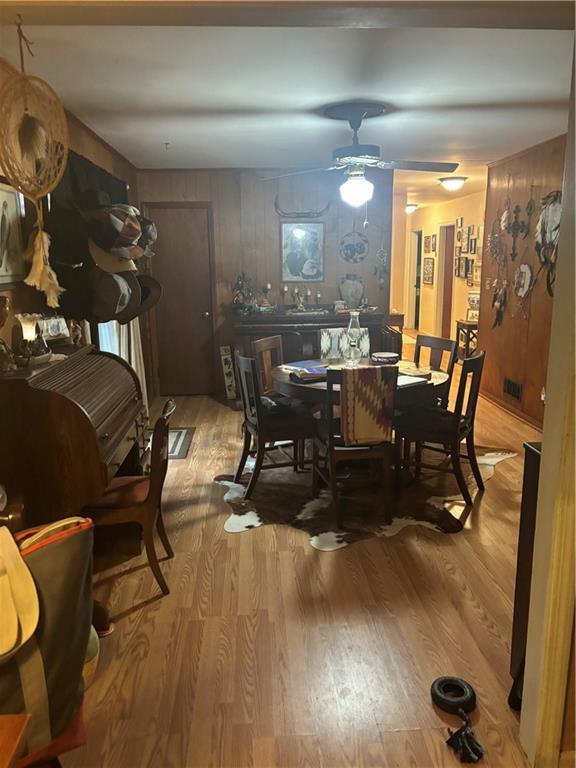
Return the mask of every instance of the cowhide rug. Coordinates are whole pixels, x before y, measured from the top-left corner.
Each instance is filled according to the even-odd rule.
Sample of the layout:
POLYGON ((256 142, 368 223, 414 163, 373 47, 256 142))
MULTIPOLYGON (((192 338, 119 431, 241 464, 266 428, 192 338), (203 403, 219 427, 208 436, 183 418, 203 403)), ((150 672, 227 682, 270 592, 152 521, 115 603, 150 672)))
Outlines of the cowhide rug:
MULTIPOLYGON (((306 532, 313 547, 322 551, 332 551, 347 546, 355 541, 371 537, 394 536, 408 526, 421 526, 443 533, 457 533, 462 530, 467 510, 453 474, 423 470, 420 480, 409 480, 400 493, 387 503, 392 504, 392 524, 383 525, 384 499, 370 487, 345 491, 343 500, 346 531, 338 530, 331 502, 331 494, 324 489, 316 499, 311 496, 311 469, 295 473, 289 468, 262 470, 251 499, 244 500, 245 488, 255 461, 249 458, 240 483, 235 483, 232 475, 219 475, 214 480, 226 489, 224 500, 230 507, 231 513, 223 526, 227 533, 241 533, 266 524, 288 525, 306 532)), ((492 477, 498 462, 516 456, 514 452, 477 448, 478 463, 485 483, 492 477)), ((463 460, 463 470, 473 498, 477 490, 469 464, 463 460)), ((424 451, 424 463, 437 463, 441 458, 440 454, 424 451)))

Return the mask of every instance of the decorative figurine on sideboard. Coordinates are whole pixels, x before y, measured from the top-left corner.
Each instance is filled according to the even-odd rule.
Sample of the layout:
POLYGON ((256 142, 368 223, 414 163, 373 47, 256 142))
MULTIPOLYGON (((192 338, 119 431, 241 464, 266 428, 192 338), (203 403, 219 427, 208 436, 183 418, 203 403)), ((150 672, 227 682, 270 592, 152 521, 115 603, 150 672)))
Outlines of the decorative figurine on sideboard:
POLYGON ((239 314, 248 314, 253 310, 255 302, 255 295, 251 280, 247 277, 245 273, 241 272, 238 276, 232 289, 233 295, 233 303, 234 311, 239 314))

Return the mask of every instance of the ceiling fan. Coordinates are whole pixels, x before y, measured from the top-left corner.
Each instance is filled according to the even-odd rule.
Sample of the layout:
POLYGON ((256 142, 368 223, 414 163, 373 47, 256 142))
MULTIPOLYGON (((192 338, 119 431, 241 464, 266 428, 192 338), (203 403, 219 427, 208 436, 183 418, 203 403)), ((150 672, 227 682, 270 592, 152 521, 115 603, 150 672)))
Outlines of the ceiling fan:
POLYGON ((372 199, 374 185, 365 176, 365 169, 404 170, 443 173, 451 173, 458 168, 458 163, 446 162, 408 161, 384 160, 381 156, 381 148, 377 145, 361 144, 357 135, 363 120, 383 115, 390 110, 385 103, 370 101, 354 101, 338 103, 327 107, 323 110, 323 115, 331 119, 348 121, 353 133, 352 144, 333 150, 333 166, 295 171, 264 179, 266 181, 321 171, 340 171, 345 173, 347 178, 340 188, 341 198, 354 207, 358 207, 372 199))

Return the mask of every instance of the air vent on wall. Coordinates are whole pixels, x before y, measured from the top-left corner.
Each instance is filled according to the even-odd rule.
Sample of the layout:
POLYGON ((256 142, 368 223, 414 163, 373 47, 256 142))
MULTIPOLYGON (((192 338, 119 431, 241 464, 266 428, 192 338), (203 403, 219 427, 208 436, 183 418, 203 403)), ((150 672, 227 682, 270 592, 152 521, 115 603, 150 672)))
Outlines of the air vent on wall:
POLYGON ((504 378, 503 388, 504 394, 508 395, 520 401, 522 396, 522 385, 519 383, 507 378, 504 378))

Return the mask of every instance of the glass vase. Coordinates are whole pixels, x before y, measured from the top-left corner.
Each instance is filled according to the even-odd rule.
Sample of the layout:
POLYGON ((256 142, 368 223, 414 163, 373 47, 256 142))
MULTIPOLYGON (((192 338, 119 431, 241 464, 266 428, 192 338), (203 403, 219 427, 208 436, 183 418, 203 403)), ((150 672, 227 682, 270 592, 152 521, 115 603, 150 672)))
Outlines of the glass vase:
POLYGON ((361 329, 359 321, 359 311, 350 311, 350 319, 347 331, 348 342, 348 346, 346 363, 347 367, 353 368, 358 366, 361 357, 361 353, 359 345, 359 341, 361 329))

